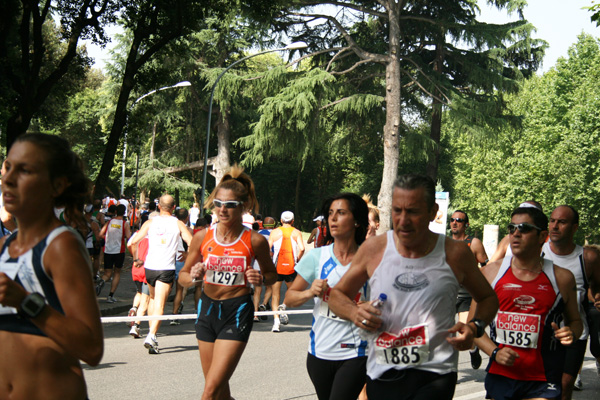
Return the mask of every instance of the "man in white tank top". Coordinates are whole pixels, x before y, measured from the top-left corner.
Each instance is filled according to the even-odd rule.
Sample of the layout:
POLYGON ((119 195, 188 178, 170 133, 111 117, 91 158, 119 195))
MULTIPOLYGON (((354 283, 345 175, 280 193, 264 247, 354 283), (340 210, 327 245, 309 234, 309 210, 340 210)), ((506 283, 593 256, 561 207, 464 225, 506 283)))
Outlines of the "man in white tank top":
MULTIPOLYGON (((175 277, 175 263, 180 236, 189 245, 193 237, 183 222, 171 215, 176 205, 171 195, 164 195, 160 198, 159 205, 160 212, 158 216, 148 220, 136 234, 131 244, 136 245, 147 236, 149 241, 148 254, 144 265, 150 292, 150 298, 154 300, 151 315, 163 315, 166 301, 175 277)), ((150 354, 158 354, 158 344, 156 338, 156 334, 161 322, 160 320, 149 321, 149 333, 144 343, 150 354)))
POLYGON ((584 326, 583 333, 575 343, 566 349, 566 356, 562 379, 562 400, 570 400, 576 379, 584 359, 589 332, 584 305, 587 301, 587 291, 589 286, 596 301, 597 307, 600 311, 600 259, 596 251, 589 249, 585 249, 574 243, 574 236, 578 228, 579 220, 579 214, 572 206, 562 205, 555 208, 551 215, 549 223, 549 232, 550 240, 543 245, 542 252, 544 258, 552 260, 554 264, 570 270, 574 275, 577 288, 577 297, 580 315, 584 326))
POLYGON ((367 397, 375 399, 452 399, 456 385, 458 350, 470 350, 474 337, 482 335, 485 327, 494 317, 498 308, 497 296, 479 271, 475 257, 465 242, 458 242, 432 232, 428 228, 430 221, 434 220, 438 209, 435 199, 435 183, 428 177, 413 174, 400 176, 394 185, 392 203, 393 230, 383 235, 372 237, 362 244, 354 258, 350 269, 332 290, 329 305, 337 315, 372 333, 369 342, 367 369, 367 397), (455 322, 455 302, 459 285, 464 286, 478 303, 474 318, 468 323, 455 322), (368 279, 372 301, 385 292, 387 299, 381 308, 376 308, 370 302, 357 305, 352 299, 368 279))

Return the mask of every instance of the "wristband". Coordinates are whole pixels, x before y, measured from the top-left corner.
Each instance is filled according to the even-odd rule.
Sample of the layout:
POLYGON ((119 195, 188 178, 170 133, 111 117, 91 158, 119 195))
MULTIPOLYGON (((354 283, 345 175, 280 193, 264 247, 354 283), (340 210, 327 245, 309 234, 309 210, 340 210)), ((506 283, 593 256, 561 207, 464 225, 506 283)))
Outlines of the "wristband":
POLYGON ((500 349, 499 347, 498 347, 494 349, 490 356, 490 360, 493 362, 497 361, 496 360, 496 356, 500 349))

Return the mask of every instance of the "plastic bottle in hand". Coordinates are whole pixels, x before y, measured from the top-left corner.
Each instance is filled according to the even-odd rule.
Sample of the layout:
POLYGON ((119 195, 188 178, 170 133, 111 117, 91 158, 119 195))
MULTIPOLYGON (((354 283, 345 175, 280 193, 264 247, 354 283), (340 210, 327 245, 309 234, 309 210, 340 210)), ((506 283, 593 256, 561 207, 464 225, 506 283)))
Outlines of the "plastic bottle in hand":
MULTIPOLYGON (((360 329, 359 330, 359 335, 361 339, 368 341, 375 338, 380 333, 377 331, 372 332, 362 328, 360 329)), ((374 307, 380 309, 382 308, 384 304, 387 300, 387 296, 385 293, 381 293, 376 300, 375 300, 370 304, 374 307)))

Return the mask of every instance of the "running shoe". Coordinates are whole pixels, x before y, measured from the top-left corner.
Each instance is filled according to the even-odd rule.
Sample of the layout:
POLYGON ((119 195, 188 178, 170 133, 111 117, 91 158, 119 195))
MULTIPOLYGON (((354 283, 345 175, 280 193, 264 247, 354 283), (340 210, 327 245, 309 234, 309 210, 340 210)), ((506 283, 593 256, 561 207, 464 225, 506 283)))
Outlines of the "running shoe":
POLYGON ((146 338, 143 346, 149 350, 149 354, 159 354, 158 343, 156 340, 156 338, 151 336, 151 334, 149 334, 146 338))
MULTIPOLYGON (((266 306, 264 304, 260 304, 258 308, 258 311, 261 312, 267 311, 266 306)), ((268 319, 269 318, 265 315, 261 315, 259 319, 264 321, 268 319)))
POLYGON ((583 386, 580 375, 578 373, 576 380, 574 384, 574 390, 580 391, 583 390, 583 386))
POLYGON ((134 324, 131 328, 129 332, 129 336, 130 335, 134 338, 140 338, 140 329, 138 325, 136 324, 134 324))
MULTIPOLYGON (((133 306, 134 307, 131 307, 128 313, 128 317, 132 317, 137 315, 137 307, 133 306)), ((133 321, 129 321, 131 322, 126 322, 126 325, 131 327, 132 326, 136 323, 133 321)))
POLYGON ((280 332, 280 323, 279 319, 275 318, 274 323, 272 328, 272 332, 280 332))
MULTIPOLYGON (((287 314, 280 314, 280 316, 281 324, 286 325, 289 323, 289 318, 287 314)), ((278 311, 285 311, 286 309, 286 305, 284 304, 282 304, 278 306, 278 311)))
POLYGON ((172 326, 180 325, 180 324, 179 320, 174 319, 176 320, 171 320, 170 323, 171 327, 172 326))
POLYGON ((469 351, 472 369, 478 370, 482 363, 482 358, 480 354, 479 349, 476 347, 473 351, 469 351))
POLYGON ((599 378, 600 376, 600 363, 597 359, 596 362, 597 374, 599 378))
POLYGON ((118 300, 113 296, 109 296, 111 295, 107 296, 107 298, 106 302, 109 303, 116 303, 118 300))
POLYGON ((105 281, 101 279, 96 286, 96 292, 97 296, 99 296, 105 284, 105 281))
POLYGON ((259 317, 255 316, 254 315, 253 322, 259 322, 261 321, 259 317))

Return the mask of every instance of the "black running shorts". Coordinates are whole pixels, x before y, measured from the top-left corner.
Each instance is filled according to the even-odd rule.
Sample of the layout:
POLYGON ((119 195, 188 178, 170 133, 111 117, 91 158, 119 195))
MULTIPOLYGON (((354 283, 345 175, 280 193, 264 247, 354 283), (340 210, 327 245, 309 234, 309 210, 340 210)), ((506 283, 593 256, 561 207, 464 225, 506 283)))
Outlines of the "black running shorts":
POLYGON ((203 292, 198 305, 198 317, 196 321, 196 336, 198 340, 214 343, 217 339, 224 340, 233 340, 243 342, 247 342, 253 326, 254 308, 251 295, 247 295, 219 301, 210 298, 203 292))
POLYGON ((163 282, 167 284, 172 284, 175 279, 175 270, 157 270, 145 269, 146 278, 147 284, 155 288, 157 280, 163 282))

